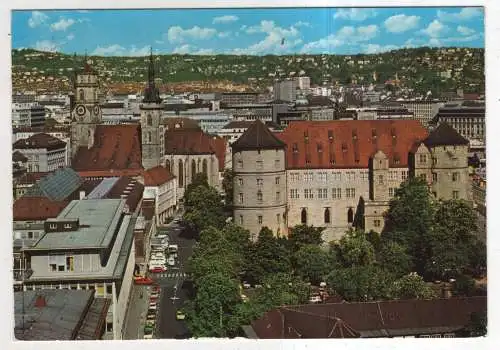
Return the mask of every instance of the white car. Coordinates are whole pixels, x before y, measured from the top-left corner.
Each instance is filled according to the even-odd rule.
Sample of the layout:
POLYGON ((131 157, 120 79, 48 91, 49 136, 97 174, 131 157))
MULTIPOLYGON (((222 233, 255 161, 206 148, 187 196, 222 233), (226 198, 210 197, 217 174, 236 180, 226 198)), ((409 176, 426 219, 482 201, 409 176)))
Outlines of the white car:
POLYGON ((322 300, 320 296, 314 296, 310 298, 309 301, 311 303, 320 303, 322 300))
POLYGON ((157 237, 155 238, 164 239, 168 237, 168 235, 164 234, 159 234, 155 236, 157 237))
POLYGON ((167 262, 169 266, 174 266, 175 264, 175 258, 171 256, 171 257, 168 258, 167 262))

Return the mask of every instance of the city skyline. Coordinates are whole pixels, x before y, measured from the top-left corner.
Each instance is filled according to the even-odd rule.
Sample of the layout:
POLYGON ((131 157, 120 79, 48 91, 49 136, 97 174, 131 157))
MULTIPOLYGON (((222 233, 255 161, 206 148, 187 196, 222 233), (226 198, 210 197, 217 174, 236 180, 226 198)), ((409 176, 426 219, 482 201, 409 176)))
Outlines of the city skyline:
POLYGON ((12 49, 30 48, 46 51, 54 51, 102 56, 143 56, 148 54, 151 46, 156 54, 243 54, 254 55, 303 53, 308 54, 337 54, 378 53, 396 49, 426 46, 437 47, 467 47, 484 48, 484 13, 481 7, 443 7, 409 8, 342 8, 206 9, 114 10, 82 10, 12 11, 12 49))

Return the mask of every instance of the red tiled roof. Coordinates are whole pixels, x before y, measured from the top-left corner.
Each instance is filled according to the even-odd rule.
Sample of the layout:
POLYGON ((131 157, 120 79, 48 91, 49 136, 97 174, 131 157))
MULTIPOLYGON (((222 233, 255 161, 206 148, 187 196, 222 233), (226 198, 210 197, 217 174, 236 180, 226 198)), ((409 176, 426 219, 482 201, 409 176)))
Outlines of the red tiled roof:
POLYGON ((37 149, 41 148, 50 150, 64 148, 66 147, 66 143, 57 138, 47 134, 43 133, 39 133, 33 135, 26 139, 21 139, 17 141, 13 144, 13 149, 37 149))
POLYGON ((158 166, 144 171, 144 186, 159 186, 173 179, 174 177, 169 170, 162 166, 158 166))
POLYGON ((98 125, 94 137, 94 146, 89 149, 85 147, 80 147, 72 162, 72 166, 76 171, 105 170, 142 169, 141 158, 140 125, 127 124, 129 125, 98 125))
POLYGON ((380 150, 385 153, 389 160, 389 167, 408 167, 408 153, 416 141, 423 140, 427 137, 427 130, 417 120, 380 120, 344 121, 339 120, 335 121, 293 121, 282 133, 275 133, 276 136, 287 144, 287 168, 291 169, 340 168, 367 168, 370 157, 380 150))
POLYGON ((208 154, 215 154, 218 159, 220 172, 224 169, 224 165, 226 148, 225 140, 217 136, 211 136, 200 130, 188 130, 178 129, 176 130, 169 130, 165 132, 165 154, 181 155, 208 154))
POLYGON ((37 220, 45 220, 49 218, 56 218, 69 203, 69 201, 52 201, 45 197, 22 197, 14 202, 13 209, 13 217, 14 221, 37 220))

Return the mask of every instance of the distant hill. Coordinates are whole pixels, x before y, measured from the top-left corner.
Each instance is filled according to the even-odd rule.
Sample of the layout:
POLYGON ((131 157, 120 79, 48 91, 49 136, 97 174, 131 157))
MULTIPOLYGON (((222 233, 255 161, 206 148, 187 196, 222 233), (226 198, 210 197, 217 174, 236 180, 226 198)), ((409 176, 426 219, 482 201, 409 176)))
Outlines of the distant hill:
MULTIPOLYGON (((403 49, 377 54, 335 55, 287 55, 283 56, 213 55, 162 55, 156 56, 159 77, 164 84, 187 83, 196 81, 210 83, 227 81, 254 89, 260 89, 271 84, 277 78, 293 77, 301 75, 310 76, 312 84, 320 84, 325 81, 343 84, 352 82, 365 84, 370 83, 382 84, 397 77, 402 85, 424 93, 430 89, 434 94, 459 88, 472 92, 484 92, 484 49, 470 48, 424 48, 403 49)), ((69 79, 75 66, 81 66, 84 57, 57 53, 42 52, 31 49, 13 49, 12 54, 12 74, 14 90, 32 89, 41 87, 47 89, 70 89, 69 79)), ((105 84, 139 83, 146 80, 148 57, 90 57, 105 84)))

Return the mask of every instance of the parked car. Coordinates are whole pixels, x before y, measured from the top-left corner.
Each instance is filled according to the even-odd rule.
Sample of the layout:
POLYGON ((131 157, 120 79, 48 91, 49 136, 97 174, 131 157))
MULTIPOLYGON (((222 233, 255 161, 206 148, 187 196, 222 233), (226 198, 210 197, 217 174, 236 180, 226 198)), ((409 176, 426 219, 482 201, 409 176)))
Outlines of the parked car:
POLYGON ((186 316, 185 315, 181 310, 178 310, 176 313, 176 319, 179 320, 184 320, 186 316))
POLYGON ((135 284, 140 285, 150 285, 154 284, 154 282, 151 278, 147 277, 135 277, 134 280, 135 284))
POLYGON ((170 266, 174 266, 176 262, 175 263, 175 258, 171 256, 170 256, 167 261, 168 265, 170 266))
POLYGON ((150 303, 148 307, 148 310, 157 310, 157 304, 155 303, 150 303))
POLYGON ((144 335, 143 339, 152 339, 153 337, 153 333, 154 329, 153 328, 149 328, 145 327, 144 330, 144 335))
POLYGON ((166 239, 164 238, 168 237, 168 235, 163 233, 159 233, 161 234, 157 234, 156 237, 157 238, 162 239, 166 239))
POLYGON ((320 296, 318 295, 316 296, 312 296, 309 300, 310 303, 321 303, 322 300, 320 296))
POLYGON ((149 270, 152 273, 162 273, 166 271, 166 268, 162 266, 151 266, 149 270))

